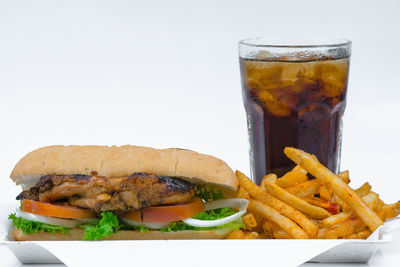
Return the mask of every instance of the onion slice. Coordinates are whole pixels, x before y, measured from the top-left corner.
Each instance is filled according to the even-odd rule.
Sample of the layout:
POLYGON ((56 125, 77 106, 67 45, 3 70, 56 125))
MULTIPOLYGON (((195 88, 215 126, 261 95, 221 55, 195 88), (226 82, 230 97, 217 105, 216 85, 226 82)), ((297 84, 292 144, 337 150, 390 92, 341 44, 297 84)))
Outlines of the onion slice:
POLYGON ((129 225, 140 227, 140 226, 144 226, 150 229, 160 229, 164 227, 167 227, 172 222, 151 222, 153 223, 147 222, 139 222, 131 220, 125 218, 121 218, 121 220, 125 223, 129 225))
POLYGON ((83 223, 77 220, 71 219, 64 219, 46 216, 25 212, 19 209, 16 212, 16 217, 20 217, 27 220, 43 223, 51 225, 61 226, 71 228, 73 228, 83 223))
POLYGON ((236 208, 240 210, 236 213, 227 217, 215 220, 200 220, 192 218, 188 218, 182 221, 187 225, 197 227, 212 227, 226 224, 236 220, 240 218, 246 212, 249 201, 247 199, 237 198, 232 198, 228 199, 223 199, 205 203, 205 210, 210 210, 227 207, 236 208))

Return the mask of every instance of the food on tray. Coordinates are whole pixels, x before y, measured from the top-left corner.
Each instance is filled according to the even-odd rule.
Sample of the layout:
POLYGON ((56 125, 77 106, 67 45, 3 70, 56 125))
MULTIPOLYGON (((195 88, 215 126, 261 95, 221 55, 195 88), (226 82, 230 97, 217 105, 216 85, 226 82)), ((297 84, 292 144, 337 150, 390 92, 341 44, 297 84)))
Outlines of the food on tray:
POLYGON ((270 238, 283 239, 330 238, 365 239, 387 219, 397 217, 400 212, 400 202, 389 204, 384 203, 367 182, 355 190, 350 187, 349 171, 344 171, 336 175, 320 164, 316 157, 298 149, 288 147, 283 152, 298 165, 279 178, 273 173, 264 176, 259 187, 238 170, 235 175, 226 163, 214 157, 182 149, 159 149, 131 146, 114 147, 96 146, 50 146, 33 151, 19 161, 11 174, 11 178, 24 189, 16 198, 22 202, 20 208, 9 217, 14 223, 13 236, 17 240, 101 240, 164 239, 217 239, 221 238, 238 239, 270 238))
MULTIPOLYGON (((212 156, 197 153, 193 151, 173 148, 160 150, 151 148, 132 146, 111 147, 101 146, 51 146, 38 149, 28 154, 18 162, 11 174, 11 178, 24 189, 16 198, 22 202, 20 208, 9 216, 14 225, 13 235, 16 240, 96 240, 167 239, 214 239, 223 238, 228 235, 239 235, 233 231, 246 228, 241 218, 246 211, 248 200, 241 198, 229 198, 235 195, 238 184, 235 174, 225 162, 212 156)), ((249 228, 254 226, 255 219, 248 215, 245 221, 249 228)), ((245 234, 245 238, 254 238, 259 234, 250 232, 245 234)))
POLYGON ((298 239, 302 238, 335 239, 339 238, 354 239, 365 239, 382 224, 385 220, 396 217, 400 214, 400 201, 392 204, 386 204, 380 199, 378 194, 372 191, 369 182, 354 190, 349 186, 350 180, 348 170, 336 175, 320 164, 316 157, 298 149, 287 147, 283 152, 298 165, 293 169, 277 179, 275 174, 267 174, 261 182, 261 187, 255 184, 240 171, 235 171, 239 181, 237 197, 250 200, 247 213, 244 218, 254 217, 256 221, 251 223, 251 227, 232 232, 227 238, 242 239, 249 238, 249 234, 254 232, 258 233, 257 238, 272 238, 281 239, 294 238, 298 239), (308 175, 316 179, 308 180, 308 175), (324 196, 320 193, 324 192, 324 196))

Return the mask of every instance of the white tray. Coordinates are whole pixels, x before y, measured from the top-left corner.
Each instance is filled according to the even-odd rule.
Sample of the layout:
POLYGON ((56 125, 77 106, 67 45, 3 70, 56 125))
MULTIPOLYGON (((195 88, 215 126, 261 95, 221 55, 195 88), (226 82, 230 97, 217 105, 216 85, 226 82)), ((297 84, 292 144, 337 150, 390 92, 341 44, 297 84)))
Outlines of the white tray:
MULTIPOLYGON (((199 256, 197 251, 207 251, 211 248, 218 248, 222 255, 226 255, 235 252, 230 248, 235 247, 245 255, 250 255, 255 254, 262 255, 270 251, 272 247, 280 248, 292 257, 296 256, 287 248, 297 249, 301 248, 302 251, 316 247, 329 247, 327 250, 312 258, 303 260, 299 257, 298 265, 307 262, 351 262, 362 263, 367 262, 378 249, 379 245, 391 242, 391 238, 377 241, 351 240, 337 244, 333 241, 327 240, 309 240, 305 241, 291 240, 196 240, 142 241, 103 241, 97 243, 113 243, 112 247, 121 247, 132 248, 131 257, 144 256, 143 248, 149 249, 159 257, 166 259, 164 256, 172 257, 178 252, 186 251, 183 257, 182 254, 176 256, 181 258, 195 258, 199 256), (189 247, 197 248, 191 252, 186 250, 189 247), (220 250, 221 247, 226 248, 226 253, 220 250), (159 253, 162 248, 163 253, 159 253)), ((86 246, 82 246, 72 241, 51 241, 33 242, 29 241, 25 242, 3 241, 0 244, 4 244, 11 250, 21 263, 64 263, 69 264, 68 260, 62 261, 63 257, 60 259, 47 249, 53 246, 59 248, 59 244, 53 243, 63 243, 62 246, 72 254, 71 246, 81 247, 80 251, 85 250, 86 246)), ((159 259, 153 258, 149 258, 151 262, 157 263, 159 259)), ((90 257, 90 253, 85 252, 85 257, 90 257)), ((92 256, 98 257, 96 253, 92 256)), ((222 264, 227 264, 224 260, 222 264)), ((269 254, 264 255, 270 257, 269 254)))

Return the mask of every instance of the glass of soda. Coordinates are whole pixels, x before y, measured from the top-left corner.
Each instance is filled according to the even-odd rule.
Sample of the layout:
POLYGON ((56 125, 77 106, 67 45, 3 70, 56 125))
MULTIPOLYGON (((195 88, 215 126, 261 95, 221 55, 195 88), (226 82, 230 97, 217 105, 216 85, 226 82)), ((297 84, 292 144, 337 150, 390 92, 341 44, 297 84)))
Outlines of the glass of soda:
POLYGON ((346 103, 346 95, 351 47, 351 42, 347 40, 321 39, 292 39, 256 38, 239 41, 239 54, 243 99, 247 117, 250 148, 250 163, 252 179, 259 184, 265 174, 273 172, 280 176, 295 166, 283 153, 284 148, 288 146, 299 148, 317 156, 320 162, 336 173, 339 171, 341 146, 342 126, 342 118, 346 103))

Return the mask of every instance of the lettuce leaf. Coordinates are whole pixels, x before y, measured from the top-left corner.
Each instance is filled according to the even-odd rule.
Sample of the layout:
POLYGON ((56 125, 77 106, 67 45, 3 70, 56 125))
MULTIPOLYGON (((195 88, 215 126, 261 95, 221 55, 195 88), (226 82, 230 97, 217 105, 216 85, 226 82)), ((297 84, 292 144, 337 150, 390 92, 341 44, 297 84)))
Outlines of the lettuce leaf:
MULTIPOLYGON (((149 228, 142 226, 133 226, 125 224, 120 224, 116 215, 111 212, 107 211, 101 213, 102 218, 97 225, 86 225, 80 226, 85 229, 85 235, 83 240, 99 240, 112 234, 119 230, 131 230, 140 231, 141 233, 145 233, 149 231, 149 228)), ((177 231, 186 230, 212 230, 224 228, 228 227, 236 230, 244 227, 241 219, 237 220, 227 224, 213 227, 209 227, 205 228, 195 227, 187 225, 181 221, 173 222, 168 226, 160 229, 160 231, 165 232, 177 231)), ((238 212, 233 208, 221 208, 208 211, 201 212, 195 216, 196 219, 207 220, 213 220, 222 218, 227 217, 238 212)))
POLYGON ((215 220, 227 217, 232 215, 238 212, 236 209, 229 207, 225 207, 227 208, 221 208, 212 210, 204 211, 195 215, 193 218, 195 219, 204 220, 215 220))
POLYGON ((96 240, 100 240, 104 237, 107 237, 119 230, 132 230, 139 231, 144 234, 150 230, 146 227, 142 226, 132 226, 125 224, 121 224, 116 215, 110 211, 106 211, 101 213, 102 218, 97 225, 80 225, 81 228, 85 229, 84 237, 83 240, 91 241, 96 240))
POLYGON ((101 240, 103 236, 104 237, 107 237, 119 230, 121 227, 119 224, 119 220, 115 214, 109 211, 106 211, 101 213, 101 219, 98 223, 97 225, 92 225, 88 224, 84 225, 80 225, 81 228, 85 229, 83 240, 101 240))
POLYGON ((221 190, 215 190, 215 185, 209 186, 197 184, 195 188, 195 195, 201 198, 204 202, 221 199, 223 198, 223 194, 221 190))
POLYGON ((128 230, 141 231, 139 232, 144 233, 149 232, 150 229, 148 227, 142 226, 135 226, 124 224, 122 224, 120 228, 120 230, 128 230))
MULTIPOLYGON (((101 212, 101 220, 95 225, 85 224, 78 227, 85 229, 83 240, 100 240, 105 237, 109 236, 119 230, 131 230, 140 231, 141 233, 145 233, 149 231, 149 228, 142 226, 133 226, 121 223, 116 215, 109 211, 101 212)), ((23 230, 23 232, 28 234, 42 232, 57 233, 55 232, 67 233, 71 228, 46 224, 28 220, 18 217, 14 214, 10 214, 9 219, 13 220, 13 225, 17 228, 23 230)), ((187 225, 181 221, 173 222, 169 226, 159 229, 163 232, 172 232, 186 230, 195 230, 199 231, 204 230, 211 230, 220 229, 228 227, 236 230, 244 227, 241 218, 230 223, 223 225, 212 227, 202 228, 204 227, 195 227, 187 225)), ((237 209, 226 207, 228 208, 223 208, 206 211, 204 211, 194 216, 195 219, 206 220, 214 220, 223 218, 231 215, 237 213, 237 209)))
POLYGON ((46 232, 53 233, 53 234, 57 232, 66 233, 71 229, 66 227, 47 224, 34 221, 27 220, 19 217, 16 217, 15 213, 9 215, 8 219, 12 220, 13 224, 17 229, 21 229, 24 233, 29 234, 40 232, 46 232))

